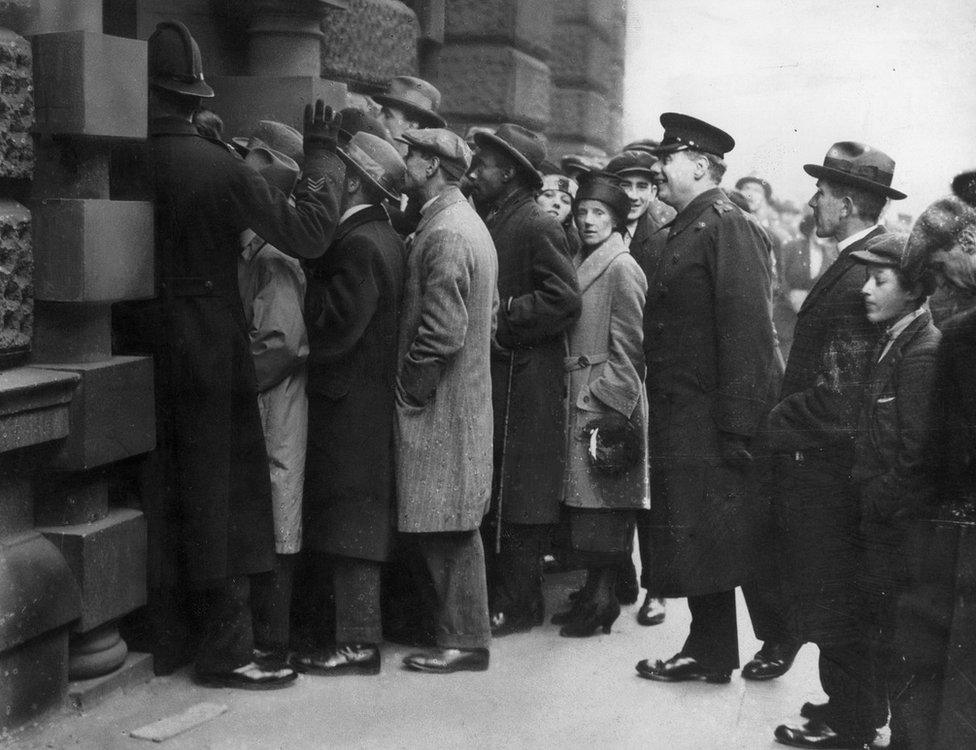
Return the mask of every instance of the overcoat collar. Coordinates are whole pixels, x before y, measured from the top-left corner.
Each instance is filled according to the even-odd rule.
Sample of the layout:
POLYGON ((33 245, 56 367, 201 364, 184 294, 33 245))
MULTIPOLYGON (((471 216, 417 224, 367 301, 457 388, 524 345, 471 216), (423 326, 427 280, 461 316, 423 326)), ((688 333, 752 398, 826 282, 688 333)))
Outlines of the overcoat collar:
POLYGON ((804 301, 799 311, 800 315, 807 310, 853 266, 856 261, 850 259, 850 254, 859 248, 869 239, 885 232, 884 228, 880 226, 856 242, 844 249, 837 258, 820 276, 804 301))
POLYGON ((337 228, 334 241, 338 242, 342 240, 352 231, 356 228, 366 223, 375 221, 388 222, 389 220, 388 214, 382 204, 375 204, 355 212, 344 221, 341 222, 337 228))
POLYGON ((686 229, 711 205, 721 200, 728 201, 726 194, 718 186, 704 192, 695 197, 685 208, 680 211, 670 223, 666 225, 669 229, 669 237, 673 237, 686 229))
POLYGON ((903 349, 921 332, 928 326, 932 319, 930 311, 925 311, 912 321, 895 339, 883 358, 874 365, 874 371, 871 378, 872 388, 872 397, 876 399, 883 391, 893 374, 901 357, 903 349))
POLYGON ((572 260, 577 270, 578 280, 581 293, 594 283, 604 272, 613 260, 622 254, 627 254, 628 250, 619 232, 613 232, 610 237, 597 248, 584 258, 581 250, 572 260))
POLYGON ((494 224, 502 217, 518 206, 533 200, 533 191, 527 188, 519 188, 507 195, 494 209, 490 217, 489 224, 494 224))
POLYGON ((423 211, 421 219, 413 235, 418 234, 423 231, 433 218, 442 211, 458 203, 467 202, 457 185, 451 185, 438 195, 430 205, 423 211))

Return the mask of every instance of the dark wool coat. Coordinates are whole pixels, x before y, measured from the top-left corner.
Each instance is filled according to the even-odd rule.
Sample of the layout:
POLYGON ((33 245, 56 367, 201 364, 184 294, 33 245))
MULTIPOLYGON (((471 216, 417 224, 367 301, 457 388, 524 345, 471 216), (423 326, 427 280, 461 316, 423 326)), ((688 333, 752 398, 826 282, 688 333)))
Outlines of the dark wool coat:
POLYGON ((659 258, 667 239, 667 231, 661 231, 663 225, 656 220, 649 210, 639 219, 628 249, 633 256, 644 273, 648 283, 651 283, 651 274, 656 270, 659 258))
POLYGON ((155 213, 157 277, 162 291, 158 315, 147 323, 154 328, 157 369, 157 418, 160 429, 160 449, 167 454, 174 510, 181 523, 176 535, 183 542, 190 580, 197 584, 270 569, 273 559, 272 512, 268 466, 258 409, 254 366, 238 288, 237 271, 241 232, 249 228, 286 254, 313 257, 321 254, 331 241, 338 218, 338 197, 344 171, 336 154, 320 149, 306 154, 305 173, 295 192, 295 206, 223 145, 199 136, 190 123, 167 118, 151 122, 149 149, 155 213))
POLYGON ((811 290, 799 312, 794 341, 783 382, 782 399, 768 419, 770 448, 778 454, 771 492, 786 591, 792 599, 791 617, 798 638, 820 644, 846 644, 858 635, 858 596, 853 584, 858 563, 859 497, 851 475, 857 420, 863 388, 870 370, 870 357, 881 331, 867 320, 860 290, 867 276, 864 266, 849 258, 868 239, 884 231, 879 228, 844 249, 811 290))
POLYGON ((309 263, 306 308, 311 351, 308 362, 308 389, 310 396, 309 442, 306 475, 305 508, 305 543, 310 549, 344 556, 385 561, 395 525, 393 446, 395 380, 397 361, 397 326, 405 275, 405 248, 380 204, 361 209, 343 221, 337 229, 335 241, 323 257, 309 263))
POLYGON ((492 351, 492 402, 494 418, 494 501, 497 509, 499 484, 504 470, 503 496, 501 502, 503 521, 527 524, 551 524, 559 521, 562 480, 565 468, 565 389, 563 364, 566 348, 565 330, 580 316, 580 297, 576 274, 571 261, 564 231, 557 221, 537 205, 530 190, 524 189, 512 194, 486 222, 498 255, 498 290, 500 303, 496 339, 499 346, 492 351))
POLYGON ((755 493, 753 472, 732 467, 723 462, 720 451, 721 431, 749 439, 755 435, 775 396, 779 372, 770 313, 770 258, 768 241, 758 225, 716 188, 697 196, 667 227, 667 241, 651 274, 644 320, 651 463, 651 534, 650 591, 659 596, 689 596, 731 590, 749 578, 764 511, 755 493))

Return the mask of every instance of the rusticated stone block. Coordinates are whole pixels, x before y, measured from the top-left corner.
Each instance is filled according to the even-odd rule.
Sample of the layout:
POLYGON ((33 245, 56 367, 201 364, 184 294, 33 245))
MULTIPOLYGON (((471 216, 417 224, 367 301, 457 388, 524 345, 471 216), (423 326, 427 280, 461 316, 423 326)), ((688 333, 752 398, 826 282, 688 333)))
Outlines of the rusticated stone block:
POLYGON ((39 34, 33 37, 36 132, 43 133, 127 138, 138 139, 145 138, 147 133, 147 47, 146 42, 84 31, 39 34))
POLYGON ((32 350, 35 361, 50 363, 99 362, 109 358, 112 353, 112 325, 111 306, 106 304, 56 303, 38 301, 35 306, 35 324, 32 350))
POLYGON ((441 112, 449 122, 476 120, 508 121, 520 123, 534 129, 544 129, 550 120, 550 101, 551 77, 549 67, 544 63, 510 47, 481 44, 446 44, 441 53, 439 85, 445 93, 441 112))
POLYGON ((36 3, 36 0, 0 0, 0 26, 12 29, 21 33, 25 33, 25 28, 28 22, 28 19, 36 3))
POLYGON ((74 625, 74 631, 83 633, 123 615, 144 604, 146 599, 146 522, 142 513, 132 509, 111 509, 105 518, 97 522, 70 526, 39 527, 39 531, 52 543, 63 556, 75 578, 81 593, 80 619, 74 625))
POLYGON ((76 199, 43 199, 34 203, 34 279, 35 295, 38 300, 57 302, 108 302, 149 298, 155 294, 153 257, 153 210, 149 202, 76 199))
POLYGON ((6 708, 0 715, 0 737, 46 712, 60 707, 67 691, 68 631, 66 625, 39 636, 8 651, 0 650, 0 704, 6 708))
POLYGON ((564 88, 569 87, 597 90, 606 95, 614 85, 612 78, 616 72, 613 66, 614 50, 606 40, 593 33, 592 28, 582 23, 574 22, 560 24, 559 31, 560 42, 555 48, 551 65, 556 85, 564 88))
POLYGON ((578 140, 591 143, 605 150, 608 146, 611 113, 606 98, 600 94, 594 92, 575 89, 556 89, 554 93, 553 124, 550 132, 553 139, 571 141, 578 140))
POLYGON ((445 42, 469 41, 505 42, 535 57, 548 58, 551 48, 555 4, 547 0, 450 0, 445 7, 445 42))
POLYGON ((155 425, 152 364, 148 357, 116 357, 101 362, 68 364, 36 363, 35 367, 77 373, 81 379, 69 409, 70 431, 59 452, 48 464, 55 469, 77 471, 90 469, 150 451, 155 445, 155 425))
POLYGON ((322 24, 324 36, 322 40, 321 75, 328 78, 359 83, 378 88, 385 88, 391 78, 398 75, 415 75, 417 70, 417 41, 420 31, 416 15, 404 4, 395 0, 349 0, 349 11, 329 11, 322 24))
POLYGON ((225 137, 249 134, 260 120, 271 119, 290 125, 301 131, 303 124, 304 105, 321 98, 336 110, 343 109, 346 99, 346 87, 342 84, 318 78, 308 77, 238 77, 207 77, 216 93, 212 106, 220 115, 224 122, 225 137))
POLYGON ((67 435, 69 426, 68 412, 74 391, 80 379, 75 373, 54 372, 30 367, 18 367, 0 373, 0 454, 20 448, 39 444, 63 438, 67 435))
POLYGON ((31 214, 23 205, 11 200, 0 200, 0 365, 13 364, 23 359, 29 351, 32 339, 34 308, 33 262, 31 229, 31 214))
POLYGON ((29 133, 34 124, 34 99, 32 83, 32 58, 30 42, 7 29, 0 29, 0 177, 19 178, 31 178, 33 171, 33 143, 29 133))
POLYGON ((36 526, 59 526, 94 523, 105 518, 109 511, 109 486, 107 478, 94 476, 90 473, 79 473, 44 472, 34 478, 34 522, 36 526))
MULTIPOLYGON (((569 21, 583 21, 608 40, 612 40, 615 28, 621 8, 625 5, 626 0, 561 0, 556 6, 556 18, 557 24, 569 21)), ((557 26, 557 35, 559 30, 557 26)))

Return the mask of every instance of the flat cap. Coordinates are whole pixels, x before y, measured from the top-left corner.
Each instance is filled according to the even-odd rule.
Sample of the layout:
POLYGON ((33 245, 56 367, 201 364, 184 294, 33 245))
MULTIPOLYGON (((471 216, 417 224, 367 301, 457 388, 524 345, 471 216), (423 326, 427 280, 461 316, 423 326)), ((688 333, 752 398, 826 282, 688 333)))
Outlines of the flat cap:
POLYGON ((891 232, 887 232, 871 238, 865 242, 861 249, 852 252, 850 257, 859 262, 863 263, 901 268, 905 254, 908 238, 906 234, 891 232))
POLYGON ((441 159, 441 166, 453 179, 458 179, 467 172, 471 164, 472 152, 462 137, 449 130, 442 128, 425 128, 419 129, 407 130, 397 139, 420 151, 437 156, 441 159))
POLYGON ((605 172, 616 175, 637 172, 651 174, 653 165, 659 160, 646 150, 626 150, 611 158, 604 168, 605 172))

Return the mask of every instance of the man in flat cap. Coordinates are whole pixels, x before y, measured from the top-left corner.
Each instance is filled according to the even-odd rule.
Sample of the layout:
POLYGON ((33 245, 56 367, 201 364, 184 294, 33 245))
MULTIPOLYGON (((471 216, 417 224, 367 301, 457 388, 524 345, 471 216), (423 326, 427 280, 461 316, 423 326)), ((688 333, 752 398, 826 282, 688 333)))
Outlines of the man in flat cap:
POLYGON ((735 145, 730 135, 696 118, 667 112, 660 119, 666 131, 653 169, 660 197, 678 212, 667 228, 667 240, 651 275, 644 322, 651 451, 651 534, 648 592, 654 596, 687 597, 692 616, 690 633, 681 651, 667 661, 642 661, 636 666, 640 676, 659 681, 702 680, 725 684, 739 662, 734 589, 750 582, 764 514, 757 486, 752 445, 777 391, 780 373, 769 308, 771 284, 769 242, 755 221, 731 203, 718 185, 725 171, 724 155, 735 145))
POLYGON ((492 460, 492 424, 490 352, 497 298, 497 260, 490 233, 456 185, 469 168, 472 153, 461 137, 445 129, 408 130, 400 136, 407 145, 406 188, 421 207, 421 220, 407 250, 407 278, 399 327, 399 362, 396 378, 396 468, 399 530, 414 537, 427 565, 438 599, 436 651, 408 655, 403 662, 408 669, 438 673, 488 669, 490 634, 484 554, 479 528, 491 498, 492 460))
POLYGON ((547 153, 540 136, 515 124, 503 124, 493 133, 480 132, 473 135, 478 148, 470 174, 475 200, 490 209, 486 221, 497 251, 499 307, 495 349, 492 353, 492 398, 494 414, 494 471, 492 515, 483 528, 483 540, 489 547, 489 588, 494 636, 526 630, 543 622, 542 559, 548 550, 551 530, 559 522, 565 461, 564 451, 566 410, 563 396, 565 331, 578 318, 581 303, 576 273, 571 262, 566 235, 559 223, 534 201, 534 191, 543 185, 539 169, 547 153))
POLYGON ((227 148, 198 134, 191 120, 201 100, 214 94, 203 78, 198 47, 183 24, 164 21, 149 39, 149 164, 155 211, 157 277, 160 289, 154 328, 144 333, 154 346, 157 396, 157 458, 168 470, 160 482, 169 496, 159 501, 169 512, 150 512, 150 546, 163 548, 161 555, 178 555, 164 540, 177 539, 190 586, 202 590, 205 604, 200 645, 194 666, 198 678, 207 684, 255 689, 282 687, 296 678, 292 669, 253 661, 248 577, 271 569, 275 557, 269 473, 257 398, 256 376, 238 288, 239 234, 248 228, 286 254, 302 257, 322 255, 331 240, 339 218, 339 190, 344 169, 335 151, 338 122, 321 101, 306 107, 304 134, 304 173, 296 188, 294 204, 227 148), (176 530, 159 527, 159 523, 177 524, 176 530))
POLYGON ((860 594, 853 584, 859 557, 856 535, 859 515, 858 493, 852 477, 858 408, 879 332, 865 316, 861 290, 866 274, 854 255, 870 240, 886 232, 878 221, 888 199, 902 199, 906 195, 891 187, 895 163, 889 156, 867 145, 850 141, 834 143, 821 164, 806 164, 803 169, 818 181, 809 205, 813 209, 817 236, 836 239, 839 256, 812 288, 799 311, 779 403, 769 417, 770 446, 777 452, 774 510, 780 531, 784 588, 792 597, 792 624, 799 639, 819 645, 821 683, 829 699, 825 705, 806 704, 800 714, 811 721, 801 727, 782 725, 775 731, 779 742, 800 747, 858 748, 875 738, 875 729, 885 724, 887 705, 870 675, 870 662, 861 641, 858 613, 860 594))

